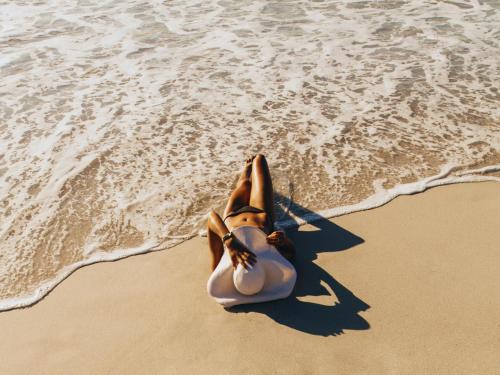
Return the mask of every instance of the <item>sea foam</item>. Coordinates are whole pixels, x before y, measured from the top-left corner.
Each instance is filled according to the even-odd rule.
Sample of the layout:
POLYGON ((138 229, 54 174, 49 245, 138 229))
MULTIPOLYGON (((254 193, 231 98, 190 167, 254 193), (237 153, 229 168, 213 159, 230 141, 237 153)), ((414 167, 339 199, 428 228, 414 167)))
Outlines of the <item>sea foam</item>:
POLYGON ((412 194, 440 184, 500 179, 500 130, 499 3, 494 1, 384 1, 322 2, 218 1, 51 1, 28 3, 17 1, 0 3, 0 310, 33 304, 79 266, 170 247, 199 233, 209 208, 222 209, 245 157, 259 152, 267 155, 273 173, 282 227, 378 206, 401 194, 412 194))

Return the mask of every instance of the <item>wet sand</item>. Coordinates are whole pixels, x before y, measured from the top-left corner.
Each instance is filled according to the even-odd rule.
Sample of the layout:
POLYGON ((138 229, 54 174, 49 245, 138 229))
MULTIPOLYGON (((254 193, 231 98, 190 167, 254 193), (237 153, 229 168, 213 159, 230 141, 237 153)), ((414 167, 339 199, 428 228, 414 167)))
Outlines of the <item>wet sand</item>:
POLYGON ((102 263, 78 270, 39 303, 29 308, 0 313, 0 354, 0 374, 311 374, 498 374, 500 343, 500 263, 498 253, 500 246, 500 183, 489 182, 438 187, 417 195, 401 197, 382 207, 304 226, 290 235, 296 240, 300 253, 296 262, 299 278, 294 295, 286 300, 225 311, 207 296, 205 286, 209 273, 206 238, 196 238, 166 251, 133 257, 112 263, 102 263))

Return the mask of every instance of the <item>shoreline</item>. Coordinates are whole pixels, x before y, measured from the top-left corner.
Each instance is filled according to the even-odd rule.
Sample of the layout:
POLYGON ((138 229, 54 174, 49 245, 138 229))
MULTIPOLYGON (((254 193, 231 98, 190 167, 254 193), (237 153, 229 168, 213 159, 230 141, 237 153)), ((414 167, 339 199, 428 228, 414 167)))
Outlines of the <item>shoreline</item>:
MULTIPOLYGON (((500 182, 500 177, 481 175, 485 173, 500 171, 500 165, 493 165, 482 168, 467 170, 457 176, 448 177, 454 167, 443 167, 442 171, 438 174, 413 183, 402 184, 390 189, 381 191, 356 204, 323 210, 317 213, 313 212, 300 216, 290 215, 288 220, 277 224, 277 228, 289 229, 313 223, 318 220, 330 220, 354 213, 372 210, 388 204, 398 197, 419 194, 436 187, 467 183, 500 182)), ((77 262, 61 270, 55 278, 44 283, 33 293, 25 296, 6 299, 0 302, 0 313, 23 308, 28 308, 35 305, 41 301, 70 276, 79 269, 100 263, 114 262, 131 257, 161 251, 169 250, 183 243, 199 236, 199 234, 193 234, 168 247, 158 249, 162 242, 154 244, 151 240, 137 248, 114 251, 110 253, 102 252, 96 253, 94 257, 77 262)))
POLYGON ((0 364, 0 372, 12 374, 117 373, 258 373, 370 373, 471 373, 494 374, 500 334, 496 313, 500 307, 500 300, 493 298, 500 283, 497 251, 500 241, 496 224, 500 219, 500 184, 491 182, 451 185, 428 190, 422 194, 400 197, 381 207, 302 226, 289 235, 297 242, 299 254, 296 264, 299 276, 294 296, 282 301, 225 310, 207 296, 208 258, 205 238, 194 238, 165 251, 153 252, 114 263, 99 263, 75 273, 38 303, 30 307, 0 313, 0 331, 5 334, 0 346, 5 358, 0 364))

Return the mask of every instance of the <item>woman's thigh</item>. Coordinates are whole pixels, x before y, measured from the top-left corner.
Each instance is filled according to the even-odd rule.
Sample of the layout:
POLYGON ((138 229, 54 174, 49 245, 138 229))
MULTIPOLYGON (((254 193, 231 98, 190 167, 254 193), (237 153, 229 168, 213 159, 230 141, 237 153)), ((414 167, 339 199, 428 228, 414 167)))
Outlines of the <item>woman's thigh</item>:
POLYGON ((250 197, 249 201, 251 206, 262 209, 268 213, 274 222, 274 196, 271 176, 267 162, 264 156, 259 154, 254 158, 252 170, 252 179, 250 197))
POLYGON ((229 199, 226 205, 223 216, 225 218, 230 212, 235 211, 242 207, 250 204, 250 196, 251 192, 252 184, 249 180, 240 180, 235 190, 231 194, 229 199))

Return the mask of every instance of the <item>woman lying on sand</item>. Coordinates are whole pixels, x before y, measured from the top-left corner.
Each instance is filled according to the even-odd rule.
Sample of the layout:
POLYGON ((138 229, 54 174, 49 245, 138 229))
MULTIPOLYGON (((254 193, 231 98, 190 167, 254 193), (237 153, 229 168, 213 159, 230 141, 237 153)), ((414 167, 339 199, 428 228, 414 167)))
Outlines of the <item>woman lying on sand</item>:
POLYGON ((208 237, 212 263, 211 261, 212 272, 217 267, 223 255, 225 246, 229 253, 234 269, 240 264, 246 269, 256 263, 256 255, 241 242, 233 233, 237 227, 250 226, 258 228, 267 235, 267 242, 272 245, 287 259, 291 259, 295 253, 294 245, 285 235, 284 231, 274 231, 274 205, 272 181, 267 162, 264 156, 259 154, 247 160, 236 186, 229 199, 225 209, 223 220, 215 211, 211 212, 208 221, 208 237))

